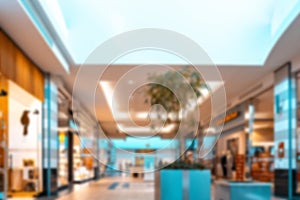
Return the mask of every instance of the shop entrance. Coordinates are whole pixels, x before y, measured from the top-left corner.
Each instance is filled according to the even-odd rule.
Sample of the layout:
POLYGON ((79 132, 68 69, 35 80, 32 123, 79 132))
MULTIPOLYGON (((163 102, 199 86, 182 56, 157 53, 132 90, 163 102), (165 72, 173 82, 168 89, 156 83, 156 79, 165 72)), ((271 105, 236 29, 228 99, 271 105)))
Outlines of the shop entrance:
POLYGON ((244 103, 227 111, 227 116, 223 119, 217 119, 216 121, 223 120, 225 122, 223 131, 216 145, 216 156, 213 161, 215 174, 217 178, 220 178, 232 180, 253 180, 263 182, 274 182, 274 127, 273 104, 273 88, 270 88, 244 103), (239 168, 236 166, 244 166, 239 168), (243 174, 240 177, 239 174, 243 174))
POLYGON ((7 126, 8 136, 8 157, 6 161, 8 164, 8 197, 32 197, 38 195, 42 190, 42 151, 41 147, 42 143, 41 139, 42 137, 42 119, 41 115, 42 111, 42 102, 24 90, 16 84, 8 80, 8 104, 7 108, 8 118, 7 126))
POLYGON ((58 152, 59 150, 58 158, 59 156, 58 163, 58 187, 62 189, 63 188, 68 188, 72 182, 72 176, 73 172, 72 167, 73 160, 72 153, 72 133, 68 131, 60 131, 58 134, 59 145, 58 152))
POLYGON ((79 137, 77 134, 73 134, 73 148, 72 152, 73 156, 73 164, 74 182, 76 183, 80 183, 93 179, 95 175, 94 168, 94 164, 93 147, 93 143, 92 139, 84 136, 79 137))
POLYGON ((251 114, 249 109, 247 117, 249 126, 248 130, 249 134, 249 150, 251 174, 252 179, 257 181, 268 182, 274 182, 274 129, 273 98, 274 94, 273 88, 272 88, 265 91, 254 98, 250 104, 254 107, 253 125, 251 125, 251 114))

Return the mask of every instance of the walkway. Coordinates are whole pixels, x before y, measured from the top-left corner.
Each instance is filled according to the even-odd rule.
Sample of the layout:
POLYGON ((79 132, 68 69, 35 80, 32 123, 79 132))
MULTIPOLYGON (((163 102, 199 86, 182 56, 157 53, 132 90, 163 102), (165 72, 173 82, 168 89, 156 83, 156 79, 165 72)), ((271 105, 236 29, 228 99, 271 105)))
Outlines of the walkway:
MULTIPOLYGON (((66 194, 61 194, 60 198, 50 199, 53 200, 113 200, 154 200, 154 182, 148 181, 144 181, 140 179, 125 177, 110 177, 108 178, 103 178, 96 182, 90 182, 85 184, 75 185, 73 192, 66 194)), ((18 199, 12 199, 13 200, 34 200, 28 198, 18 199)), ((214 187, 212 187, 212 200, 214 200, 214 187)), ((273 197, 272 200, 281 200, 283 199, 273 197)), ((50 200, 46 198, 42 198, 38 200, 50 200)))
POLYGON ((112 178, 104 178, 97 182, 94 182, 84 185, 80 188, 75 189, 75 192, 65 195, 57 199, 62 200, 109 200, 154 200, 154 182, 146 182, 138 179, 134 179, 126 177, 114 177, 112 178))

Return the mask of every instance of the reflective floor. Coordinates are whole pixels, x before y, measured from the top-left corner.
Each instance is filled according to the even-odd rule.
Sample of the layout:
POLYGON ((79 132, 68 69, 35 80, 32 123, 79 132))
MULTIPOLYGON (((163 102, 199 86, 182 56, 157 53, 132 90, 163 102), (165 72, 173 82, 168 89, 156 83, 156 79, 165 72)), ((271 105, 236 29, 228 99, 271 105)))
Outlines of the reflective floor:
MULTIPOLYGON (((122 200, 154 200, 154 181, 145 181, 141 179, 125 177, 110 177, 108 178, 104 178, 96 182, 90 182, 85 184, 75 185, 73 192, 67 193, 62 192, 58 198, 55 199, 62 200, 122 200)), ((214 200, 214 188, 212 185, 212 194, 211 199, 214 200)), ((280 198, 273 197, 272 200, 280 200, 280 198)), ((32 200, 28 198, 22 198, 22 200, 32 200)), ((50 199, 44 198, 38 200, 48 200, 50 199)), ((15 198, 11 200, 20 200, 15 198)))
POLYGON ((146 182, 140 179, 135 179, 127 177, 113 177, 109 178, 104 178, 97 182, 94 182, 84 185, 80 188, 75 188, 73 192, 57 199, 62 200, 87 200, 85 199, 94 200, 123 200, 127 199, 134 200, 154 200, 154 182, 146 182))

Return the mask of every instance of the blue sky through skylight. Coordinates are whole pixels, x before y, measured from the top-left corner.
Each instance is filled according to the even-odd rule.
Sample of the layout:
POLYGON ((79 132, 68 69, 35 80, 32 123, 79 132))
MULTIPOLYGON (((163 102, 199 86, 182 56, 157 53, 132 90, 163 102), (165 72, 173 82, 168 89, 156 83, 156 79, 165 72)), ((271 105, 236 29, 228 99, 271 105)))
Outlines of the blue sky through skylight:
MULTIPOLYGON (((57 1, 59 0, 42 0, 40 3, 53 24, 76 64, 80 64, 84 62, 90 53, 102 43, 112 37, 123 32, 141 28, 156 28, 167 29, 175 31, 185 35, 199 44, 208 54, 216 64, 229 65, 262 65, 277 40, 299 13, 300 9, 300 1, 294 0, 288 0, 284 1, 276 0, 219 0, 205 1, 193 0, 185 1, 181 0, 151 1, 131 0, 130 2, 119 0, 106 1, 100 0, 79 1, 69 0, 57 1)), ((157 52, 154 55, 149 52, 139 52, 134 55, 126 57, 117 61, 116 64, 141 64, 145 63, 162 64, 186 64, 183 60, 157 52)))

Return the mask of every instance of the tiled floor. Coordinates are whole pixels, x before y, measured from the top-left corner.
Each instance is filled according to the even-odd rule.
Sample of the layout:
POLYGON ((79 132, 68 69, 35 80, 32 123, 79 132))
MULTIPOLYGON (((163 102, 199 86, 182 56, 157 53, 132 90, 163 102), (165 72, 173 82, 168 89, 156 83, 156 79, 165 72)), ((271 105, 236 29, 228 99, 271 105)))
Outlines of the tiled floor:
POLYGON ((80 188, 74 190, 76 191, 58 198, 60 200, 119 200, 154 200, 154 182, 145 182, 139 179, 134 179, 126 177, 114 177, 112 178, 106 178, 101 180, 97 182, 90 183, 83 186, 80 188))
MULTIPOLYGON (((135 179, 127 177, 111 177, 109 178, 104 178, 99 181, 95 182, 86 183, 86 184, 75 185, 73 192, 67 194, 63 194, 55 199, 62 200, 154 200, 154 182, 148 181, 144 181, 140 179, 135 179)), ((212 185, 212 194, 211 199, 214 200, 214 188, 212 185)), ((280 200, 282 199, 272 197, 272 200, 280 200)), ((38 199, 41 200, 49 200, 48 198, 38 199)), ((28 200, 23 198, 22 200, 28 200)), ((12 200, 16 200, 15 198, 12 200)))
MULTIPOLYGON (((80 188, 75 189, 75 192, 63 196, 58 199, 60 200, 87 200, 85 199, 94 200, 154 200, 154 182, 146 182, 140 179, 136 179, 125 177, 114 177, 112 178, 106 178, 99 180, 101 181, 91 183, 84 185, 80 188)), ((214 188, 212 185, 212 200, 214 200, 214 188)), ((283 199, 273 197, 272 200, 281 200, 283 199)))

